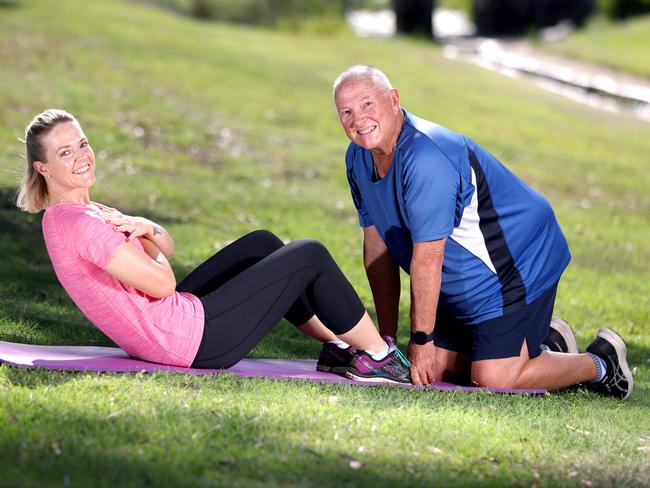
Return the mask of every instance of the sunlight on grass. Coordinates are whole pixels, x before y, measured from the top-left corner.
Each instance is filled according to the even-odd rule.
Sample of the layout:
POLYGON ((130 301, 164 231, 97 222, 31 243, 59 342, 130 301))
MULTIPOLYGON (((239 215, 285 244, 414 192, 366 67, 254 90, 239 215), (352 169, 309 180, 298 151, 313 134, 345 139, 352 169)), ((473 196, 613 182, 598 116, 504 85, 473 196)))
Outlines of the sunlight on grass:
POLYGON ((561 42, 540 44, 542 48, 570 57, 575 57, 590 62, 603 65, 650 79, 650 15, 644 15, 617 22, 610 21, 600 17, 594 18, 585 29, 576 32, 561 42))

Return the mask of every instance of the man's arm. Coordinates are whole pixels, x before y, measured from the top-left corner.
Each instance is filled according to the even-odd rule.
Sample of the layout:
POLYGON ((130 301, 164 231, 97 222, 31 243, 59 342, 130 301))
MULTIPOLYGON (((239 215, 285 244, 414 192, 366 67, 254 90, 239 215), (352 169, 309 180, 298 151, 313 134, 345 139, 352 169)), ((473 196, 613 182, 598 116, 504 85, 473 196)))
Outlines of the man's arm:
MULTIPOLYGON (((446 239, 434 241, 415 243, 410 268, 411 290, 411 304, 410 315, 412 332, 421 331, 428 334, 432 332, 435 326, 436 312, 440 292, 442 267, 446 239)), ((416 385, 425 385, 434 382, 434 367, 435 363, 433 342, 429 342, 423 345, 419 345, 409 342, 408 351, 409 358, 412 362, 411 371, 412 382, 416 385)))
POLYGON ((364 264, 374 300, 380 332, 381 336, 388 335, 396 339, 398 323, 398 318, 400 291, 400 280, 399 269, 392 255, 374 226, 364 227, 364 264))

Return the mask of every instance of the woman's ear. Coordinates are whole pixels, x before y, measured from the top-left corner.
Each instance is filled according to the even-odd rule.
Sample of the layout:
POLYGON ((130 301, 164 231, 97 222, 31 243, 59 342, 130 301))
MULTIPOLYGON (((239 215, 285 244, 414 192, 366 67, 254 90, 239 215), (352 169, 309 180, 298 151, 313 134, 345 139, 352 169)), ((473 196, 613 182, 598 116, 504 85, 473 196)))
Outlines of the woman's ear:
POLYGON ((34 161, 33 164, 33 168, 40 174, 45 178, 49 178, 51 176, 50 175, 47 169, 46 165, 39 161, 34 161))

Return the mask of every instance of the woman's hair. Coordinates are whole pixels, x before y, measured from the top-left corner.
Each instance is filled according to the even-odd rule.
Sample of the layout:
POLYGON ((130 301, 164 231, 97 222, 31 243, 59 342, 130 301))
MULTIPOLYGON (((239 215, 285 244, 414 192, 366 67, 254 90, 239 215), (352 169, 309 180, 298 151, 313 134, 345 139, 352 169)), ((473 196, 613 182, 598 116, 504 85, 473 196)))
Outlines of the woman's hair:
POLYGON ((34 167, 33 162, 38 161, 46 163, 46 156, 42 141, 45 136, 59 123, 76 121, 75 117, 63 110, 57 109, 48 109, 34 117, 25 130, 26 164, 25 172, 17 198, 16 204, 21 210, 32 213, 38 213, 47 206, 48 200, 47 185, 44 177, 34 167))

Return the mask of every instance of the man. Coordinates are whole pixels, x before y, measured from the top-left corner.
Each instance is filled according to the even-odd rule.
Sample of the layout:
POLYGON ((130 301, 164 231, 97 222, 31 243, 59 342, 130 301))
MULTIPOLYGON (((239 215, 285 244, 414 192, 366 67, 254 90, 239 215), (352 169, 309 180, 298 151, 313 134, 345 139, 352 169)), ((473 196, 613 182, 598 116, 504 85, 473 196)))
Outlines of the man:
POLYGON ((462 382, 491 387, 557 389, 584 382, 592 389, 624 399, 632 393, 633 379, 627 363, 625 342, 612 330, 603 328, 584 354, 577 354, 573 333, 567 324, 556 318, 549 329, 558 281, 570 259, 568 246, 548 202, 511 173, 506 167, 470 139, 415 116, 400 108, 399 95, 384 73, 372 66, 356 65, 343 72, 334 83, 334 99, 341 123, 351 143, 346 154, 347 176, 364 235, 364 262, 372 291, 382 335, 396 337, 400 288, 399 266, 410 275, 411 305, 411 339, 408 345, 412 382, 419 385, 438 380, 462 382))

